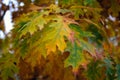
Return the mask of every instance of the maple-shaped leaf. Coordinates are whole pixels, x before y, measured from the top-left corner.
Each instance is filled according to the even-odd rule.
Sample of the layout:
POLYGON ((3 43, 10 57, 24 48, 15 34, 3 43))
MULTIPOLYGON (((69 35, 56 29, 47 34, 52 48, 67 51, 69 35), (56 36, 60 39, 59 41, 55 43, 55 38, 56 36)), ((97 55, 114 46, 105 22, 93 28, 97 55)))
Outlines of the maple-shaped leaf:
POLYGON ((87 51, 93 56, 95 56, 95 47, 88 42, 82 39, 84 37, 94 37, 94 36, 91 32, 82 30, 83 29, 79 28, 81 27, 75 24, 70 24, 69 26, 73 31, 74 29, 75 35, 74 33, 75 38, 79 41, 80 47, 84 49, 83 50, 87 51))
POLYGON ((45 42, 46 47, 48 55, 50 52, 55 52, 58 47, 58 51, 59 49, 62 53, 66 47, 65 37, 68 37, 70 35, 71 31, 72 30, 68 27, 68 23, 66 22, 64 22, 64 18, 61 16, 55 16, 57 15, 51 17, 54 17, 52 18, 52 22, 50 22, 50 23, 46 29, 44 30, 43 35, 42 41, 45 42))
MULTIPOLYGON (((65 63, 65 67, 72 66, 74 71, 77 71, 80 65, 86 64, 86 60, 85 61, 84 54, 83 54, 83 51, 82 48, 76 42, 73 44, 72 47, 70 47, 70 54, 69 57, 65 61, 64 63, 65 63)), ((70 45, 69 45, 70 46, 70 45)))
POLYGON ((30 17, 30 20, 28 21, 23 25, 22 24, 18 31, 21 33, 20 36, 21 37, 27 33, 27 32, 31 32, 29 33, 32 34, 36 31, 38 30, 38 27, 41 31, 44 27, 44 25, 48 22, 44 19, 46 18, 43 18, 44 15, 48 15, 49 12, 48 11, 42 12, 34 14, 31 18, 29 14, 28 13, 28 17, 30 17))

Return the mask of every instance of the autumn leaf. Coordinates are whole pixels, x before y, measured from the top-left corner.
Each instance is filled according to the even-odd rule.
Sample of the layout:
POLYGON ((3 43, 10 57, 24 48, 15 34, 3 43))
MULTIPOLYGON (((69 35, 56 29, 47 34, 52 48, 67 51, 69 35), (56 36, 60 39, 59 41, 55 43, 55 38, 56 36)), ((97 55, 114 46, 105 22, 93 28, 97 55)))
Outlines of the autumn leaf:
POLYGON ((82 48, 75 42, 70 49, 70 53, 71 52, 69 56, 65 61, 65 63, 64 61, 65 67, 72 66, 73 67, 73 71, 77 71, 80 65, 86 64, 86 60, 85 60, 82 48))
MULTIPOLYGON (((47 12, 44 12, 38 13, 31 17, 30 20, 23 25, 21 25, 20 29, 17 31, 21 33, 20 36, 21 37, 27 33, 28 31, 31 35, 39 29, 42 30, 43 29, 45 24, 47 23, 45 19, 46 18, 43 18, 44 15, 48 15, 49 12, 45 11, 47 12)), ((29 14, 28 13, 28 15, 29 15, 29 14)))
POLYGON ((42 41, 45 42, 46 47, 48 55, 50 52, 55 52, 57 49, 58 47, 58 50, 62 51, 60 52, 64 52, 64 51, 66 47, 65 37, 68 37, 70 35, 71 31, 72 30, 68 27, 68 23, 64 22, 63 17, 61 16, 54 16, 54 18, 52 18, 53 22, 52 22, 48 25, 47 30, 44 31, 43 34, 44 37, 43 37, 42 41))
POLYGON ((80 28, 81 27, 75 24, 70 24, 69 26, 73 31, 74 29, 75 34, 74 32, 75 39, 79 42, 80 47, 84 50, 89 52, 92 56, 95 56, 95 47, 88 42, 82 39, 84 37, 94 37, 94 36, 91 32, 87 31, 84 31, 80 28))

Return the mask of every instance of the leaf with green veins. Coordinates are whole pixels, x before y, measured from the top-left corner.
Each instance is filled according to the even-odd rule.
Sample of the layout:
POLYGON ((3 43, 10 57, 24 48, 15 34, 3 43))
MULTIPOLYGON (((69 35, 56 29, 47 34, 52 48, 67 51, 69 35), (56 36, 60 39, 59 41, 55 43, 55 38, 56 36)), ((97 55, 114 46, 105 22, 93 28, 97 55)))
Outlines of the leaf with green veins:
POLYGON ((46 47, 48 51, 48 53, 52 51, 52 52, 55 52, 56 51, 56 46, 58 47, 58 49, 63 52, 66 47, 66 44, 64 40, 64 37, 66 34, 63 34, 64 33, 64 31, 62 31, 62 27, 61 27, 62 26, 61 23, 56 23, 56 22, 51 24, 52 27, 51 27, 53 31, 49 31, 49 30, 47 32, 48 32, 47 34, 44 34, 44 35, 47 35, 43 38, 43 41, 45 41, 46 42, 46 47), (49 33, 49 34, 48 34, 49 33))
POLYGON ((78 32, 75 34, 81 37, 94 37, 94 36, 91 32, 87 31, 84 31, 80 28, 81 27, 75 24, 70 24, 69 27, 73 30, 75 31, 73 32, 78 32))
POLYGON ((30 19, 27 23, 25 20, 26 24, 22 25, 23 26, 19 28, 21 29, 17 30, 21 33, 20 36, 21 37, 27 33, 27 32, 31 32, 29 33, 32 34, 38 30, 38 26, 41 31, 44 27, 44 26, 47 22, 45 18, 43 18, 44 15, 48 15, 49 12, 47 11, 45 12, 38 13, 32 17, 30 17, 30 19))
POLYGON ((42 40, 42 41, 46 43, 45 44, 47 51, 48 55, 50 52, 55 52, 58 46, 58 51, 59 49, 62 53, 66 47, 65 38, 63 37, 67 37, 68 38, 71 32, 71 30, 68 26, 68 24, 66 21, 65 23, 62 16, 53 16, 55 17, 51 16, 53 17, 52 22, 50 22, 50 23, 46 28, 48 29, 45 29, 44 33, 43 31, 43 36, 44 36, 42 40))
POLYGON ((65 67, 72 66, 74 68, 72 69, 76 71, 79 67, 81 65, 82 65, 86 63, 85 57, 84 59, 84 55, 82 51, 82 49, 76 42, 71 46, 70 51, 71 52, 68 58, 66 59, 64 63, 65 65, 65 67))
POLYGON ((96 56, 95 53, 95 47, 89 43, 82 39, 79 39, 80 45, 80 47, 84 49, 84 50, 89 52, 91 55, 95 57, 96 56))

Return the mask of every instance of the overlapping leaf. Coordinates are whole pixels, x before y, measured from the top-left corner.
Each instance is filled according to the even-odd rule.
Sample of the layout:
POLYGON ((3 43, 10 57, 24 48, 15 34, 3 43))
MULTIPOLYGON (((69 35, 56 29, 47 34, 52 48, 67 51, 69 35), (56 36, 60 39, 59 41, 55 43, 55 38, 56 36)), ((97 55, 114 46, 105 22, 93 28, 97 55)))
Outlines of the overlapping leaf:
MULTIPOLYGON (((25 41, 26 44, 25 45, 28 46, 27 53, 29 54, 22 55, 25 57, 26 61, 30 63, 31 61, 31 65, 34 67, 35 66, 37 61, 39 62, 40 60, 41 55, 43 55, 45 57, 50 54, 52 53, 56 53, 56 51, 60 51, 61 53, 68 49, 70 49, 70 53, 69 57, 65 60, 65 65, 66 67, 71 65, 75 71, 76 70, 78 69, 80 65, 85 64, 88 62, 85 60, 83 50, 87 51, 92 55, 94 55, 95 48, 88 42, 83 39, 84 38, 93 37, 93 35, 89 32, 83 31, 80 27, 78 23, 73 19, 68 17, 69 16, 58 15, 60 9, 53 5, 57 10, 56 12, 55 9, 46 10, 38 13, 28 14, 27 19, 26 21, 22 20, 21 22, 23 23, 19 23, 20 27, 19 26, 18 30, 20 34, 20 38, 19 36, 20 40, 22 36, 29 32, 33 36, 28 35, 21 40, 18 46, 18 48, 19 48, 20 44, 25 41), (67 44, 69 41, 71 46, 67 45, 67 44), (38 57, 35 59, 33 58, 38 57), (38 29, 39 27, 39 31, 38 29), (35 57, 32 57, 33 56, 35 57)), ((17 50, 23 50, 22 54, 26 50, 24 46, 19 49, 17 50)), ((24 43, 22 44, 24 45, 24 43)))
MULTIPOLYGON (((81 65, 86 64, 86 61, 84 57, 84 53, 82 52, 82 48, 75 42, 70 48, 70 52, 71 52, 69 56, 65 61, 65 67, 72 66, 74 68, 72 69, 76 71, 79 67, 81 65)), ((69 46, 70 46, 70 45, 69 44, 69 46)))
POLYGON ((28 14, 28 18, 30 16, 30 19, 27 21, 26 19, 27 22, 25 24, 21 25, 20 29, 18 30, 21 34, 20 33, 20 37, 24 35, 28 32, 31 34, 32 34, 38 30, 38 27, 41 31, 44 27, 44 26, 47 22, 44 18, 43 16, 46 15, 48 15, 49 12, 45 11, 47 12, 42 12, 32 15, 31 16, 28 14))
POLYGON ((45 42, 45 43, 47 50, 48 55, 50 52, 55 52, 57 49, 58 47, 58 51, 59 49, 62 53, 66 47, 65 37, 68 37, 70 35, 71 31, 69 27, 68 28, 68 23, 66 22, 64 22, 64 18, 61 16, 55 16, 51 19, 54 21, 50 22, 50 24, 48 26, 47 31, 46 29, 43 33, 43 37, 42 41, 45 42))
POLYGON ((84 50, 89 52, 90 54, 95 56, 95 50, 94 46, 93 46, 88 42, 84 40, 83 41, 83 37, 87 37, 86 38, 90 37, 94 37, 94 36, 91 32, 87 31, 83 31, 80 27, 80 26, 73 24, 71 24, 70 27, 72 29, 75 31, 75 36, 78 41, 79 41, 80 47, 84 50))

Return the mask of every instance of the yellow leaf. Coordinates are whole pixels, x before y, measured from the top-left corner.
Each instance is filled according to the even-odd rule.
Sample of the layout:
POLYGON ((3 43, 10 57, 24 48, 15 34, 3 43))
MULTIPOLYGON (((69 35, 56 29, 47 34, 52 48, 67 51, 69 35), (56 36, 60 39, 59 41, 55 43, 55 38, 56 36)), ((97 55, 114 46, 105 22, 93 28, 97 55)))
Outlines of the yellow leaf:
POLYGON ((65 21, 63 17, 62 16, 58 16, 54 15, 56 16, 51 16, 52 18, 51 17, 52 20, 45 30, 44 29, 43 34, 44 38, 43 36, 43 42, 45 42, 47 51, 47 55, 48 54, 51 52, 55 52, 57 49, 61 51, 61 52, 65 52, 64 51, 66 47, 65 37, 67 37, 68 38, 71 32, 71 30, 68 26, 69 23, 70 25, 70 22, 69 21, 65 21))

